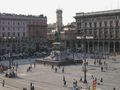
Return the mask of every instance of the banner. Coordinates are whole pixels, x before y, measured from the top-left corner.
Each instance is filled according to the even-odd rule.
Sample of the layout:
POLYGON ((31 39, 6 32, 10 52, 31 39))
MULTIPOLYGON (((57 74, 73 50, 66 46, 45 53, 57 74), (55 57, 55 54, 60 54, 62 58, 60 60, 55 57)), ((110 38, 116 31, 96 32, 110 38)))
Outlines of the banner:
POLYGON ((96 90, 96 80, 93 80, 93 84, 92 85, 93 89, 91 90, 96 90))

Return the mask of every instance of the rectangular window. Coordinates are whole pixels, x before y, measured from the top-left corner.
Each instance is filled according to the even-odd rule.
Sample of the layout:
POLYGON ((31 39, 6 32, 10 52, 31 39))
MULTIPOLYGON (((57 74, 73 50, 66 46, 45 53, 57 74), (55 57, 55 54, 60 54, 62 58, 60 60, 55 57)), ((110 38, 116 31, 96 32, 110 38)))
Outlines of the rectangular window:
POLYGON ((112 27, 113 21, 110 21, 110 27, 112 27))
POLYGON ((10 36, 10 32, 8 32, 8 36, 10 36))
POLYGON ((116 21, 116 27, 118 27, 118 25, 119 21, 116 21))
POLYGON ((18 37, 20 37, 20 33, 18 31, 18 37))
POLYGON ((10 30, 9 26, 8 29, 9 30, 10 30))
POLYGON ((107 27, 107 21, 104 21, 104 26, 107 27))
POLYGON ((5 29, 3 26, 2 30, 4 31, 5 29))
POLYGON ((25 32, 23 32, 23 37, 25 37, 25 32))
POLYGON ((18 32, 20 29, 21 28, 18 28, 18 32))
POLYGON ((99 22, 99 27, 102 27, 102 22, 99 22))
POLYGON ((96 29, 97 24, 98 23, 94 22, 94 26, 96 29))
POLYGON ((13 36, 15 36, 15 32, 13 32, 13 36))
POLYGON ((2 32, 2 37, 5 37, 5 32, 2 32))
POLYGON ((85 27, 87 27, 87 23, 85 23, 85 27))
POLYGON ((89 26, 90 27, 92 27, 92 23, 90 21, 89 26))

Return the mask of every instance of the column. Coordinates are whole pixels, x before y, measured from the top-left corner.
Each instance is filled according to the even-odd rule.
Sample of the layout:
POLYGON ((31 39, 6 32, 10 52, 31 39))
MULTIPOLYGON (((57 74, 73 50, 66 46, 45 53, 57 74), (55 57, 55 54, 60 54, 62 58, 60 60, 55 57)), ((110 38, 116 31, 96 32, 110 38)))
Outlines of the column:
POLYGON ((94 45, 94 41, 92 42, 93 46, 92 44, 93 48, 92 46, 92 51, 95 53, 94 47, 95 49, 94 45))
POLYGON ((67 46, 66 45, 66 39, 64 42, 65 50, 67 46))
POLYGON ((99 45, 100 47, 99 42, 98 40, 98 47, 97 51, 99 54, 100 49, 99 51, 99 45))
POLYGON ((105 53, 104 42, 105 41, 102 42, 103 48, 102 52, 105 53))
POLYGON ((108 41, 108 53, 110 53, 110 41, 108 41))
POLYGON ((88 54, 90 52, 89 47, 89 40, 88 43, 88 52, 87 50, 88 54))
POLYGON ((76 50, 78 47, 78 43, 76 39, 75 46, 76 50))
POLYGON ((115 41, 113 44, 113 53, 116 53, 115 46, 115 41))
POLYGON ((119 44, 119 49, 118 53, 120 54, 120 41, 119 44))

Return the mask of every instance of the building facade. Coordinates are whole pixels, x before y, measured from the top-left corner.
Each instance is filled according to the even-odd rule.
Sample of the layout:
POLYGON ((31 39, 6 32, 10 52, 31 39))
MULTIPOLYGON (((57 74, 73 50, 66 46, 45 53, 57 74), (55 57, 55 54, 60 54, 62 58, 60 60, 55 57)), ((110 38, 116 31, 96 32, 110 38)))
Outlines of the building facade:
POLYGON ((77 34, 76 29, 76 25, 75 27, 74 23, 70 23, 68 24, 63 27, 63 31, 61 33, 60 31, 61 42, 63 42, 66 49, 75 48, 76 46, 76 32, 77 34))
MULTIPOLYGON (((74 17, 76 21, 77 27, 77 29, 76 27, 78 33, 77 33, 78 35, 76 36, 83 36, 83 35, 87 36, 91 36, 94 38, 92 39, 85 39, 85 47, 87 52, 102 53, 120 53, 120 10, 118 9, 116 10, 101 11, 95 12, 90 12, 86 13, 82 12, 83 13, 76 13, 76 16, 74 17)), ((83 42, 82 43, 82 39, 78 40, 77 41, 77 47, 81 47, 83 42)))
POLYGON ((31 48, 36 51, 40 51, 40 49, 44 48, 45 44, 47 41, 47 19, 43 18, 42 18, 38 20, 33 20, 29 22, 28 27, 28 34, 30 45, 32 45, 32 47, 31 48))
MULTIPOLYGON (((64 48, 66 49, 75 48, 76 46, 76 32, 77 34, 76 30, 76 26, 75 21, 74 23, 70 23, 67 25, 63 26, 63 31, 60 31, 60 36, 59 34, 60 38, 60 42, 64 44, 64 48)), ((56 30, 52 30, 52 32, 47 33, 49 41, 53 42, 51 43, 55 42, 55 36, 56 30)))
MULTIPOLYGON (((29 16, 24 15, 8 14, 4 13, 0 13, 0 54, 13 53, 19 53, 28 52, 28 49, 30 45, 29 44, 29 40, 31 36, 30 35, 32 34, 29 34, 29 29, 31 21, 32 22, 39 21, 42 23, 40 24, 46 23, 46 28, 45 32, 47 32, 47 18, 44 16, 37 16, 27 15, 29 16)), ((39 32, 43 32, 40 28, 39 32)))

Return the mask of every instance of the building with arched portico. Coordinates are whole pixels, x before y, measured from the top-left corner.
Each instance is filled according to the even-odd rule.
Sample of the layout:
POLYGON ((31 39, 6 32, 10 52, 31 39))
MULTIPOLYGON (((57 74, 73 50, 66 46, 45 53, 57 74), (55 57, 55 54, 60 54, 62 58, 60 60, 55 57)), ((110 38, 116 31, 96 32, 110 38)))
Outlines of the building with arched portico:
MULTIPOLYGON (((93 39, 86 39, 85 44, 86 42, 86 47, 85 47, 87 52, 91 52, 108 53, 120 53, 120 9, 117 9, 115 10, 99 11, 95 12, 91 12, 83 13, 85 12, 76 13, 76 16, 73 18, 75 18, 77 27, 76 26, 78 36, 80 35, 93 36, 93 39)), ((76 40, 77 46, 77 47, 81 47, 82 43, 82 40, 76 40)))

